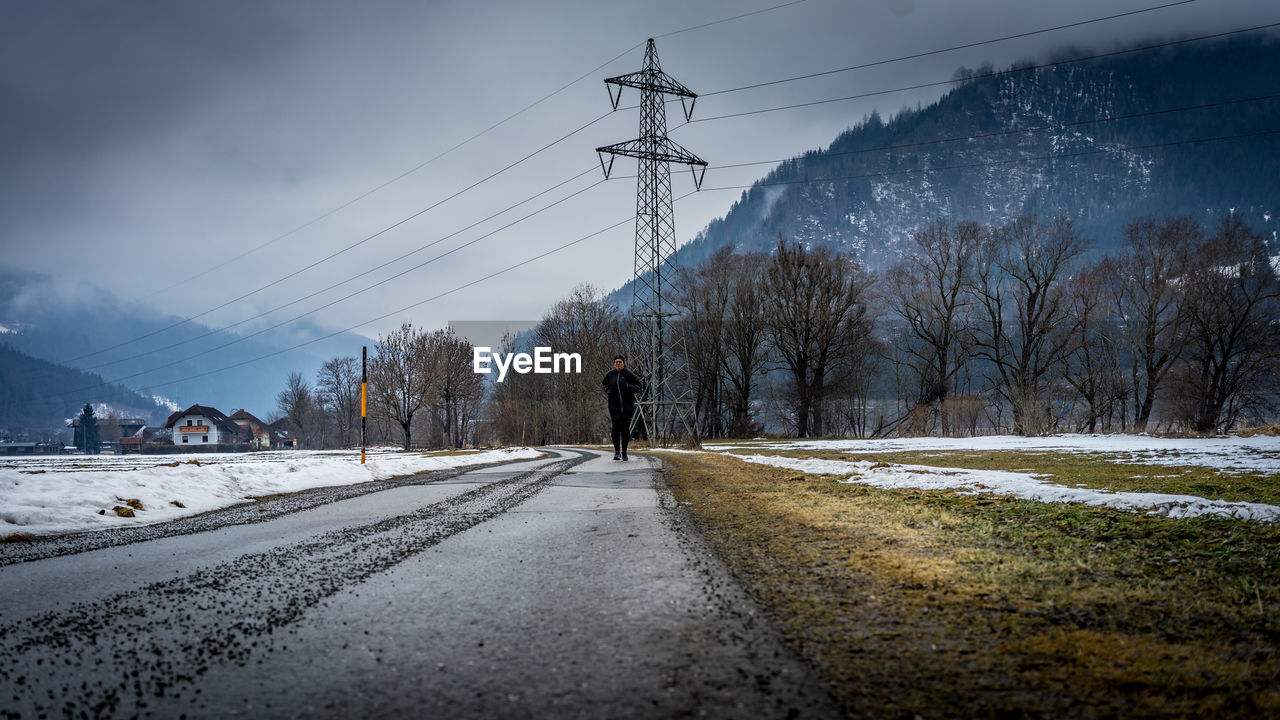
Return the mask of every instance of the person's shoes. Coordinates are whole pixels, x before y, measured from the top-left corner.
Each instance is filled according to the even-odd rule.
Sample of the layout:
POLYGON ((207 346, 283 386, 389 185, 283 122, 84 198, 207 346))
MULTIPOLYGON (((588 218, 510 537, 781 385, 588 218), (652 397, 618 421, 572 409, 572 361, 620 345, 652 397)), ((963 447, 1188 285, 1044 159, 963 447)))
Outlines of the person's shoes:
POLYGON ((613 460, 618 461, 623 459, 619 454, 615 453, 613 460))
POLYGON ((625 454, 623 454, 621 458, 623 462, 624 461, 628 461, 629 459, 627 455, 625 454))

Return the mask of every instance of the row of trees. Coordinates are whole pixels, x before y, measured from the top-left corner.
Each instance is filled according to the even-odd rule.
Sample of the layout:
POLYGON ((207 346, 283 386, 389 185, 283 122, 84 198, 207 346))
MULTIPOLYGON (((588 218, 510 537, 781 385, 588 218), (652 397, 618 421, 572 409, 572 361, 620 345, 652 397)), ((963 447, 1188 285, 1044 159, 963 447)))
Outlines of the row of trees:
POLYGON ((942 220, 917 233, 903 260, 880 277, 869 277, 847 258, 822 248, 808 249, 781 241, 771 257, 732 255, 726 249, 691 274, 684 297, 695 340, 690 346, 705 434, 740 435, 757 427, 753 411, 769 394, 752 395, 756 380, 779 370, 787 375, 773 401, 782 426, 800 436, 831 434, 971 434, 985 428, 1031 435, 1063 430, 1149 430, 1159 408, 1162 425, 1202 433, 1220 431, 1249 416, 1260 418, 1275 413, 1280 335, 1280 284, 1264 238, 1230 215, 1210 235, 1192 218, 1140 219, 1128 224, 1116 252, 1093 258, 1070 220, 1023 217, 998 227, 942 220))
MULTIPOLYGON (((407 323, 378 339, 368 362, 366 434, 369 443, 399 443, 406 449, 412 446, 459 447, 472 441, 484 394, 482 378, 472 372, 472 346, 449 330, 427 331, 407 323)), ((305 447, 350 447, 360 441, 361 405, 361 361, 354 357, 335 357, 323 363, 313 386, 299 373, 290 374, 284 390, 277 396, 277 411, 299 434, 305 447)))
MULTIPOLYGON (((686 338, 689 379, 703 437, 748 436, 770 431, 799 436, 913 434, 965 435, 994 430, 1030 435, 1059 431, 1182 429, 1207 434, 1274 414, 1280 364, 1280 283, 1265 240, 1232 215, 1208 233, 1192 218, 1140 219, 1128 224, 1114 253, 1092 254, 1070 220, 1023 217, 997 227, 942 219, 917 233, 899 263, 882 274, 869 274, 847 255, 780 240, 772 253, 736 253, 726 247, 680 277, 677 302, 685 312, 672 329, 686 338)), ((506 338, 502 352, 541 346, 582 354, 583 374, 512 375, 488 388, 472 368, 472 347, 449 330, 425 331, 407 324, 379 339, 370 361, 369 428, 372 441, 439 447, 491 442, 530 444, 596 442, 607 436, 608 422, 599 382, 630 333, 629 320, 592 287, 583 284, 550 309, 528 337, 506 338)), ((293 375, 278 402, 309 446, 349 445, 359 440, 359 364, 354 358, 336 358, 324 364, 314 386, 293 375)))

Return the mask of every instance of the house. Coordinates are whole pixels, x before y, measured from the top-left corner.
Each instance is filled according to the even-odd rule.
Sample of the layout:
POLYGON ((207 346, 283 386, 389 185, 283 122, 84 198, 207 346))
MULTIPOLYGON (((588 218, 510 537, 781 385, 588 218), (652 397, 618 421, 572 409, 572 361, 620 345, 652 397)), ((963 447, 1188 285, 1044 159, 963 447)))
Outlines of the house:
POLYGON ((283 438, 276 433, 271 425, 261 420, 245 410, 241 409, 233 413, 229 418, 235 423, 252 434, 251 446, 256 449, 266 449, 292 446, 286 444, 283 438))
MULTIPOLYGON (((127 418, 117 417, 113 414, 109 414, 105 417, 96 419, 98 452, 112 452, 114 447, 124 438, 130 437, 142 430, 145 425, 145 418, 127 418)), ((86 440, 80 416, 71 419, 67 426, 73 428, 74 436, 73 444, 78 448, 86 449, 86 440)))
POLYGON ((290 427, 287 418, 282 418, 269 426, 274 436, 273 442, 273 447, 298 449, 300 446, 299 440, 290 427))
POLYGON ((252 435, 216 408, 195 404, 186 409, 174 413, 166 420, 165 429, 171 429, 174 446, 227 446, 251 442, 252 435))
POLYGON ((59 454, 63 451, 61 443, 43 442, 22 442, 2 441, 0 445, 0 456, 17 455, 38 455, 59 454))

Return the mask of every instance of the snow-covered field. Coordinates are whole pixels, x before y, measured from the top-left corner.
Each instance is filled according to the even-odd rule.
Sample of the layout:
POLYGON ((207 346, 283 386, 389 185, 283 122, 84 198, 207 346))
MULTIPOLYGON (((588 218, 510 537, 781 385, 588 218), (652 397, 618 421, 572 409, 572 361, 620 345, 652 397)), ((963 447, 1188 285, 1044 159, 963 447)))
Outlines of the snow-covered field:
POLYGON ((1177 517, 1191 517, 1208 514, 1258 521, 1280 521, 1280 506, 1206 499, 1194 496, 1139 492, 1116 492, 1063 485, 1026 472, 991 471, 858 461, 856 455, 904 451, 1049 451, 1099 454, 1116 463, 1144 463, 1175 466, 1203 466, 1227 472, 1280 473, 1280 437, 1177 439, 1132 435, 1061 435, 1041 438, 998 436, 971 438, 911 438, 872 440, 770 441, 745 443, 706 443, 707 450, 730 453, 746 461, 792 469, 808 473, 822 473, 846 476, 845 482, 888 488, 944 489, 1001 494, 1042 502, 1082 503, 1177 517), (749 454, 751 450, 824 451, 837 451, 851 456, 848 461, 749 454))
POLYGON ((536 457, 541 453, 525 447, 454 455, 402 452, 386 449, 370 452, 362 466, 357 452, 289 451, 230 454, 17 457, 0 459, 0 536, 18 532, 38 534, 88 530, 154 523, 245 502, 248 498, 321 487, 351 484, 460 466, 536 457), (139 500, 144 509, 131 518, 118 517, 112 510, 128 499, 139 500))

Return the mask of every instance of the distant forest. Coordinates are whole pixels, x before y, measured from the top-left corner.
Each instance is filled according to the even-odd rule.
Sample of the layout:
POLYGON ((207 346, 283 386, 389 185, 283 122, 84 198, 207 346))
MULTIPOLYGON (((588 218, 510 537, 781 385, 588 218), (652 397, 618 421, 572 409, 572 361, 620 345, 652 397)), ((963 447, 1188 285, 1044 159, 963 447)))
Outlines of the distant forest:
POLYGON ((100 376, 35 358, 12 349, 6 344, 0 344, 0 435, 17 440, 70 440, 71 434, 65 423, 79 414, 88 398, 95 403, 107 405, 120 416, 145 418, 149 424, 160 424, 168 413, 153 400, 123 386, 106 383, 100 376))

